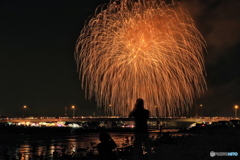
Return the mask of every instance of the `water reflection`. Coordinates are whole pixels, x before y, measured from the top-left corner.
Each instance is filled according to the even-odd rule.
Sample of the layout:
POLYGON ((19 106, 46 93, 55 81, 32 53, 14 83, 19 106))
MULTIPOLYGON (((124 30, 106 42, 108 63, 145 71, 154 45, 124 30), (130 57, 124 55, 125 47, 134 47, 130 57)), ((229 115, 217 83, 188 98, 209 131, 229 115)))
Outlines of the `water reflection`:
MULTIPOLYGON (((97 153, 96 145, 100 142, 98 138, 99 133, 83 133, 85 134, 73 135, 49 136, 41 136, 41 134, 33 135, 18 135, 19 138, 13 137, 17 135, 8 135, 8 139, 13 139, 8 141, 1 140, 4 142, 0 144, 0 160, 5 159, 17 159, 21 160, 40 159, 53 159, 53 157, 63 157, 68 155, 77 157, 86 156, 87 152, 97 153)), ((113 138, 117 144, 119 148, 125 146, 129 143, 133 133, 110 133, 113 138)))
MULTIPOLYGON (((16 134, 9 135, 5 135, 5 140, 1 138, 0 149, 0 160, 8 160, 12 159, 27 160, 51 160, 55 157, 66 157, 71 156, 78 157, 82 157, 89 153, 97 154, 96 144, 100 143, 99 138, 98 140, 99 133, 86 133, 71 135, 72 134, 66 135, 54 135, 49 136, 45 134, 45 135, 40 133, 32 135, 14 135, 16 134)), ((133 133, 110 133, 111 136, 117 144, 117 148, 121 149, 132 144, 133 142, 133 133)), ((159 133, 151 133, 150 136, 155 138, 159 133)))
POLYGON ((20 148, 16 150, 19 150, 18 155, 19 155, 19 159, 30 159, 28 158, 32 156, 31 153, 31 145, 27 144, 24 144, 20 145, 20 148))

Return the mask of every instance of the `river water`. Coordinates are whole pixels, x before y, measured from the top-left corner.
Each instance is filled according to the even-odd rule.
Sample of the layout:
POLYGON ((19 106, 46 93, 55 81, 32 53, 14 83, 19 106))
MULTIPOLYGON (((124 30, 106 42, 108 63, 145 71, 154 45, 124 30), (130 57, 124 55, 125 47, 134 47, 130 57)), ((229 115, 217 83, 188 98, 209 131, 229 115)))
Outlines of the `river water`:
MULTIPOLYGON (((16 135, 15 133, 1 135, 0 142, 0 160, 8 159, 35 160, 40 160, 40 157, 49 157, 50 160, 52 156, 57 154, 60 157, 65 155, 85 156, 89 152, 97 154, 96 144, 100 143, 99 138, 98 140, 99 133, 93 132, 89 133, 88 131, 83 133, 73 134, 60 134, 52 135, 44 134, 40 133, 31 135, 21 134, 16 135)), ((119 132, 121 133, 113 132, 109 132, 112 138, 116 143, 119 148, 125 147, 131 145, 133 141, 133 133, 129 132, 119 132)), ((152 132, 149 137, 156 138, 158 134, 157 132, 152 132)))

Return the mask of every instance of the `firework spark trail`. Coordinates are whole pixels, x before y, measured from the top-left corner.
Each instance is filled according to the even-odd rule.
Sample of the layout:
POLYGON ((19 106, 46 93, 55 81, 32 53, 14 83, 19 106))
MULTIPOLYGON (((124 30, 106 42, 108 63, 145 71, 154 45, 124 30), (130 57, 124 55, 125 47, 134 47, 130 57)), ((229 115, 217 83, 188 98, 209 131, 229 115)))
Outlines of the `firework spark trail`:
POLYGON ((203 52, 205 48, 205 42, 188 13, 182 9, 180 4, 175 2, 167 5, 164 1, 154 0, 142 0, 142 2, 133 2, 129 0, 124 0, 120 3, 112 2, 97 9, 95 14, 83 28, 77 42, 75 56, 79 71, 83 89, 85 89, 86 97, 90 99, 95 96, 98 106, 103 106, 106 112, 116 115, 127 115, 134 106, 135 100, 140 97, 145 100, 145 107, 151 111, 153 115, 157 115, 155 106, 158 106, 159 114, 163 116, 167 113, 171 115, 177 114, 187 110, 193 103, 194 99, 200 95, 206 89, 206 85, 204 75, 205 71, 204 66, 203 52))

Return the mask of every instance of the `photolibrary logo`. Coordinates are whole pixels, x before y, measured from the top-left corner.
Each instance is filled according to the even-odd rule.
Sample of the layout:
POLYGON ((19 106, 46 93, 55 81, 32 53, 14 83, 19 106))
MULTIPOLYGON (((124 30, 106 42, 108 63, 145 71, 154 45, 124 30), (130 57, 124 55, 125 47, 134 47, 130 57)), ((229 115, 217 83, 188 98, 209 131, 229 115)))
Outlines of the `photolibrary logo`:
POLYGON ((217 152, 211 151, 210 153, 210 157, 221 156, 238 156, 238 152, 217 152))

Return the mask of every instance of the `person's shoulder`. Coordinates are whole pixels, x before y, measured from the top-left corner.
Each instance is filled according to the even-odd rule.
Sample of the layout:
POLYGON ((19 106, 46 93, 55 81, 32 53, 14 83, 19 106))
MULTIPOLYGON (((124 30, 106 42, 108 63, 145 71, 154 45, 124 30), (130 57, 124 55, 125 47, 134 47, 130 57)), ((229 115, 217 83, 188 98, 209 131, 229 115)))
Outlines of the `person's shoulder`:
POLYGON ((101 143, 97 144, 97 148, 101 148, 103 145, 104 144, 101 143))
POLYGON ((144 109, 144 114, 148 116, 150 115, 150 111, 146 109, 144 109))
POLYGON ((144 110, 144 111, 149 113, 149 110, 145 109, 144 110))

